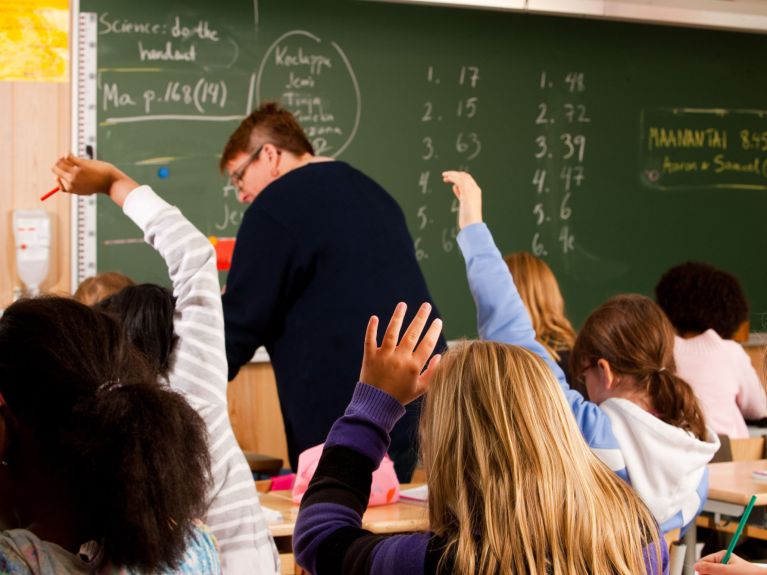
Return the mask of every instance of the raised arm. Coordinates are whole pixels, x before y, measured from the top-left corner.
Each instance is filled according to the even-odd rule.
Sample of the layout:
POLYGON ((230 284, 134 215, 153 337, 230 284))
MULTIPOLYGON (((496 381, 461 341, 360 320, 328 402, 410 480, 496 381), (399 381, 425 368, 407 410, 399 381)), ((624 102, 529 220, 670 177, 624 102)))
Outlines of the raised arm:
POLYGON ((175 306, 174 329, 179 337, 169 376, 170 384, 185 391, 189 400, 196 404, 226 406, 226 366, 220 291, 215 262, 215 251, 205 236, 185 218, 181 212, 158 196, 147 186, 142 186, 111 164, 99 161, 82 159, 69 156, 58 161, 54 170, 64 191, 80 195, 106 193, 130 217, 145 234, 145 239, 160 253, 167 265, 176 301, 175 306))
POLYGON ((163 200, 147 186, 141 186, 110 164, 69 157, 61 159, 54 169, 65 191, 83 195, 107 193, 143 231, 146 239, 160 254, 166 262, 176 298, 173 326, 178 339, 170 361, 169 384, 179 389, 205 420, 208 432, 212 462, 213 484, 209 493, 210 503, 205 519, 217 539, 224 573, 273 573, 277 571, 277 553, 261 512, 250 470, 234 436, 228 416, 226 389, 227 385, 227 365, 224 344, 224 323, 214 249, 205 236, 186 219, 180 211, 163 200))
POLYGON ((435 319, 418 345, 418 339, 427 321, 431 307, 423 304, 400 341, 399 337, 406 306, 402 303, 397 306, 379 348, 376 339, 378 320, 375 316, 369 322, 365 338, 363 363, 360 379, 346 412, 331 428, 319 464, 308 489, 303 497, 294 535, 294 550, 297 562, 316 575, 340 573, 353 564, 358 568, 352 572, 379 574, 412 571, 413 566, 424 566, 432 538, 427 533, 384 537, 361 529, 362 517, 369 499, 372 473, 379 465, 389 444, 389 434, 395 423, 405 413, 404 406, 425 391, 432 371, 439 361, 439 355, 429 358, 438 340, 442 322, 435 319), (427 371, 420 373, 429 360, 427 371))
POLYGON ((481 190, 471 175, 465 172, 449 171, 443 173, 444 182, 452 185, 453 192, 460 202, 458 220, 460 230, 457 239, 466 262, 469 286, 477 308, 479 338, 512 344, 528 349, 544 359, 563 386, 567 386, 563 372, 538 341, 529 316, 516 287, 510 272, 494 242, 491 233, 482 220, 481 190))
POLYGON ((479 336, 483 339, 502 342, 526 348, 544 359, 556 377, 564 393, 583 436, 599 458, 624 479, 628 478, 623 459, 608 416, 595 404, 585 400, 580 393, 570 388, 562 371, 538 341, 530 319, 508 268, 494 242, 490 231, 482 221, 481 190, 472 177, 466 172, 448 171, 443 173, 444 182, 452 185, 453 192, 460 202, 458 220, 460 230, 457 240, 465 259, 469 285, 477 310, 479 336))

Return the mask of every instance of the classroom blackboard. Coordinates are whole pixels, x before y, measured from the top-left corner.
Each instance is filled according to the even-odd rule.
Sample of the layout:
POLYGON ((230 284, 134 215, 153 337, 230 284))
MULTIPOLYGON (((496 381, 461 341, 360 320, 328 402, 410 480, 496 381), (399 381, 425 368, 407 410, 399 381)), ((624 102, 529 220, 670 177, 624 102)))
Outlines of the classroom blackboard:
MULTIPOLYGON (((529 250, 541 255, 558 275, 572 320, 579 325, 592 308, 612 294, 631 290, 648 294, 665 268, 687 259, 701 259, 730 270, 742 279, 752 305, 752 329, 767 330, 766 236, 761 224, 767 209, 767 84, 761 65, 767 46, 766 36, 525 14, 364 1, 192 0, 81 0, 81 12, 98 12, 98 157, 112 162, 177 205, 217 244, 223 269, 244 208, 217 169, 219 151, 241 118, 262 100, 279 100, 297 115, 320 153, 347 161, 379 181, 401 204, 414 239, 415 249, 450 338, 475 335, 475 316, 455 238, 455 201, 439 175, 443 169, 468 168, 483 187, 486 218, 502 251, 529 250)), ((161 262, 141 240, 138 230, 101 197, 98 212, 98 270, 117 269, 142 281, 168 282, 161 262)))

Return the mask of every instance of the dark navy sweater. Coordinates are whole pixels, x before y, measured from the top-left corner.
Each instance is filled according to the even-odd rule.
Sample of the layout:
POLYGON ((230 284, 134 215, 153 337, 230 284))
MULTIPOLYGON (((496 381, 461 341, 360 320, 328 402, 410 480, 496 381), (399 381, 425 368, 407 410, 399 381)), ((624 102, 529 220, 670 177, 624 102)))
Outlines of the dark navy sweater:
MULTIPOLYGON (((267 348, 275 371, 291 461, 295 470, 298 453, 324 441, 333 422, 341 416, 350 399, 360 369, 365 329, 370 315, 377 314, 382 321, 381 333, 398 300, 408 303, 408 322, 422 302, 431 301, 401 209, 390 195, 372 179, 341 161, 315 163, 290 171, 266 187, 246 211, 238 234, 223 301, 226 329, 226 348, 231 380, 261 344, 267 348)), ((390 452, 399 476, 407 479, 414 465, 418 405, 414 405, 393 432, 390 452)))

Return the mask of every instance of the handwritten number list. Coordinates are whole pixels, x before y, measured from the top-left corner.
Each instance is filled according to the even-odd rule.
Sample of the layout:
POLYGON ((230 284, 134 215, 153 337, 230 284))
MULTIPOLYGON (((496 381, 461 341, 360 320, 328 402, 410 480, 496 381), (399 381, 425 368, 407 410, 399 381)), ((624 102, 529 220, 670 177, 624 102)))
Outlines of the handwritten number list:
POLYGON ((535 165, 531 180, 532 188, 535 199, 532 211, 535 227, 530 249, 536 256, 543 257, 553 255, 557 249, 564 256, 575 250, 576 240, 572 224, 573 208, 573 198, 583 191, 586 180, 587 128, 592 124, 586 104, 586 78, 583 72, 571 71, 558 76, 542 70, 537 85, 540 96, 534 121, 536 133, 532 149, 535 160, 535 165))
POLYGON ((455 248, 455 241, 458 231, 456 222, 459 201, 453 197, 448 218, 439 218, 436 224, 432 212, 443 212, 444 196, 438 196, 438 203, 431 207, 429 197, 435 187, 443 187, 441 172, 445 169, 471 170, 471 163, 480 156, 482 149, 481 136, 476 126, 476 119, 480 112, 480 98, 478 93, 481 77, 479 65, 463 64, 458 66, 439 70, 434 66, 427 66, 424 78, 427 86, 427 98, 419 112, 422 129, 420 136, 420 152, 421 168, 418 174, 417 193, 421 198, 415 215, 414 245, 418 261, 428 260, 431 253, 451 253, 455 248), (445 130, 445 125, 453 127, 445 130))

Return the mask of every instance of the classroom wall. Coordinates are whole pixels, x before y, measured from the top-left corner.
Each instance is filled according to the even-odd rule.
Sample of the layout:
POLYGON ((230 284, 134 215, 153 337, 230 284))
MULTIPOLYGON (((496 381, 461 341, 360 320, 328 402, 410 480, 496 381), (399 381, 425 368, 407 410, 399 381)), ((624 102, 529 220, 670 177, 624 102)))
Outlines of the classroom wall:
POLYGON ((70 83, 11 82, 3 81, 0 85, 0 208, 4 223, 0 237, 0 253, 4 257, 0 274, 0 309, 12 303, 14 288, 22 285, 16 273, 12 220, 12 210, 19 209, 43 208, 50 214, 52 225, 52 240, 49 275, 42 287, 43 291, 70 294, 70 235, 69 198, 64 194, 56 194, 41 205, 38 197, 55 186, 54 176, 50 173, 50 166, 58 156, 66 152, 69 147, 70 119, 70 83))

